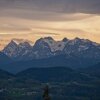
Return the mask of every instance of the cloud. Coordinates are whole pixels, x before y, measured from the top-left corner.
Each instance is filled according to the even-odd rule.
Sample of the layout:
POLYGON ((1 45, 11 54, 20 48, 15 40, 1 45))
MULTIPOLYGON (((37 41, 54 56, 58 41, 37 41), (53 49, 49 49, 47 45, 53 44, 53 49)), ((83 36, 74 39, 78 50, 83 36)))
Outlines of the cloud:
POLYGON ((19 26, 10 24, 2 24, 4 25, 0 25, 0 30, 5 31, 5 30, 9 32, 9 31, 16 32, 16 31, 18 32, 22 32, 25 31, 23 32, 27 31, 25 32, 30 31, 30 29, 26 27, 27 28, 19 26))
POLYGON ((6 10, 2 10, 0 13, 0 17, 5 17, 5 16, 9 18, 10 17, 12 17, 22 19, 32 20, 45 21, 70 21, 81 20, 89 18, 95 16, 95 14, 91 14, 77 13, 69 13, 71 14, 64 13, 60 13, 54 12, 56 13, 52 12, 47 12, 41 11, 43 12, 39 11, 26 10, 18 9, 4 9, 6 10))
POLYGON ((100 14, 100 5, 99 7, 100 3, 100 0, 0 0, 0 8, 13 8, 11 9, 15 8, 24 9, 29 9, 29 10, 31 9, 37 11, 35 10, 42 11, 47 11, 56 12, 71 13, 88 13, 92 14, 90 13, 100 14))
POLYGON ((73 38, 78 36, 78 37, 91 39, 96 41, 100 42, 100 18, 100 0, 0 0, 0 37, 6 41, 10 40, 13 38, 20 38, 29 39, 34 41, 39 38, 42 37, 47 36, 51 36, 55 38, 56 39, 60 39, 64 37, 73 38), (26 36, 27 34, 27 38, 26 36))
MULTIPOLYGON (((26 33, 36 33, 34 32, 39 33, 40 32, 49 33, 65 33, 70 31, 70 33, 74 33, 72 31, 76 32, 85 33, 85 32, 92 33, 99 33, 100 31, 99 24, 100 26, 100 16, 95 14, 86 14, 82 13, 60 14, 62 15, 58 14, 59 13, 53 15, 53 13, 51 13, 51 15, 46 16, 40 12, 34 12, 38 14, 35 15, 35 17, 38 16, 36 20, 33 15, 33 18, 27 18, 20 16, 20 14, 22 11, 21 12, 17 11, 20 12, 16 14, 19 16, 14 16, 10 13, 11 16, 7 16, 7 15, 0 16, 0 24, 1 22, 0 29, 0 33, 4 32, 9 33, 11 32, 16 33, 20 33, 18 32, 23 33, 23 32, 26 33), (83 30, 84 30, 84 32, 80 31, 83 30)), ((25 11, 26 15, 28 14, 25 11)), ((25 14, 24 15, 25 17, 25 14)), ((29 15, 30 17, 30 14, 29 15)))

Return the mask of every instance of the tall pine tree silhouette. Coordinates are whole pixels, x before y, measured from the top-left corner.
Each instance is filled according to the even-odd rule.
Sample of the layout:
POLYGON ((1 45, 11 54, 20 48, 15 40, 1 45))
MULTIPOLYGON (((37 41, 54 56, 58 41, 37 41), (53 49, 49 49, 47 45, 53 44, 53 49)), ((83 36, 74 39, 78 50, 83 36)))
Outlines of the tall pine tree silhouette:
POLYGON ((45 100, 51 100, 49 94, 49 86, 47 84, 44 89, 43 98, 45 100))

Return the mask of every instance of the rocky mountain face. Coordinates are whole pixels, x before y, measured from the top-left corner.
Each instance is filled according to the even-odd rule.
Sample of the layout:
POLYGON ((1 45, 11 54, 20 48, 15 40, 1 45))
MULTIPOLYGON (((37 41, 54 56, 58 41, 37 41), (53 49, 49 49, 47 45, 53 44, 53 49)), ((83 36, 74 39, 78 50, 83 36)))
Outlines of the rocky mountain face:
POLYGON ((19 43, 13 40, 4 48, 3 53, 4 51, 4 55, 5 54, 9 57, 14 60, 23 60, 27 59, 26 56, 28 57, 29 55, 32 51, 32 47, 27 41, 21 42, 19 43))
POLYGON ((47 67, 60 66, 64 66, 72 68, 79 68, 91 66, 96 64, 100 62, 100 44, 93 42, 89 40, 85 39, 76 38, 72 40, 69 40, 65 38, 63 40, 59 41, 55 41, 53 38, 49 37, 44 37, 46 38, 40 38, 39 41, 38 39, 34 45, 31 45, 30 42, 25 41, 23 42, 17 42, 13 40, 6 46, 2 52, 10 58, 15 61, 17 61, 17 62, 10 65, 11 68, 9 69, 15 70, 15 68, 18 69, 18 71, 29 68, 36 67, 47 67), (18 66, 20 66, 19 70, 18 68, 18 66))
POLYGON ((20 42, 20 44, 18 40, 17 42, 13 40, 5 47, 3 51, 4 53, 5 54, 11 58, 17 60, 26 60, 35 59, 39 59, 51 57, 53 56, 62 54, 65 46, 68 40, 66 39, 61 40, 63 41, 56 41, 52 38, 51 37, 47 37, 45 38, 41 38, 35 42, 37 43, 34 44, 34 46, 30 45, 30 43, 25 41, 24 42, 20 42))
POLYGON ((17 43, 13 40, 5 47, 3 51, 5 55, 6 54, 9 57, 13 59, 19 60, 23 60, 38 59, 46 58, 51 57, 57 55, 65 54, 68 57, 76 57, 81 58, 79 57, 86 58, 94 58, 98 59, 100 58, 99 54, 100 56, 100 44, 95 43, 89 40, 82 39, 78 38, 72 39, 74 40, 69 40, 65 38, 61 41, 55 41, 54 39, 50 37, 45 37, 47 38, 41 38, 38 40, 36 42, 33 46, 28 42, 26 41, 18 43, 17 43))
POLYGON ((0 65, 5 65, 3 64, 10 63, 12 61, 9 57, 2 52, 0 52, 0 65))

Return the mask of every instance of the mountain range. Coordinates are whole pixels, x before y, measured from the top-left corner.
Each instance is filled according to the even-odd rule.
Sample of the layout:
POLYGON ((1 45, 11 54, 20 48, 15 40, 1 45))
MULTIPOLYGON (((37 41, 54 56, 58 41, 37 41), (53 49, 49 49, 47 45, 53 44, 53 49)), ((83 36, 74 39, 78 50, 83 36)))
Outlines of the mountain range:
MULTIPOLYGON (((79 68, 83 68, 91 66, 96 64, 100 62, 100 44, 89 40, 85 39, 76 38, 72 40, 65 38, 64 39, 60 41, 56 41, 51 37, 44 37, 46 38, 41 38, 36 41, 34 45, 28 41, 21 40, 15 39, 11 40, 11 41, 1 52, 2 56, 6 56, 7 62, 5 59, 4 63, 8 62, 7 63, 7 66, 6 64, 2 66, 0 65, 0 68, 2 68, 5 70, 12 72, 19 72, 29 68, 44 67, 64 66, 69 67, 74 69, 79 68)), ((1 60, 4 57, 0 57, 1 60)), ((1 61, 0 63, 3 63, 3 61, 1 61)))
POLYGON ((24 100, 28 100, 26 99, 33 100, 42 100, 41 96, 43 91, 41 91, 46 84, 48 83, 48 84, 50 88, 50 93, 52 100, 100 100, 100 44, 93 42, 89 40, 77 38, 70 40, 65 38, 61 41, 55 41, 53 38, 49 37, 45 37, 47 38, 42 38, 36 41, 34 45, 29 41, 20 40, 16 39, 11 40, 11 41, 0 53, 0 100, 7 100, 5 99, 14 100, 19 100, 17 99, 24 100))

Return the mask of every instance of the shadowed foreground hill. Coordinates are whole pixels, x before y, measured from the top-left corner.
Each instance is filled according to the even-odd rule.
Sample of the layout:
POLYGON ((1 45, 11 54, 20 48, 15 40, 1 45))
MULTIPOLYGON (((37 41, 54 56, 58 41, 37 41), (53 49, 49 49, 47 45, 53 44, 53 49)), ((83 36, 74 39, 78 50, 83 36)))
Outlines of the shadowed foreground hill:
POLYGON ((14 76, 10 73, 3 70, 0 70, 0 80, 5 79, 9 79, 13 77, 14 76))
POLYGON ((14 74, 25 70, 31 68, 40 68, 45 67, 43 68, 50 67, 59 66, 57 65, 61 66, 65 66, 67 64, 67 60, 65 56, 64 55, 60 55, 60 56, 51 57, 46 59, 40 59, 36 60, 38 59, 35 60, 35 59, 28 61, 23 61, 13 62, 13 63, 2 66, 3 69, 9 72, 14 73, 14 74))
POLYGON ((79 81, 80 82, 89 80, 87 81, 91 81, 93 78, 88 75, 82 73, 78 73, 78 72, 73 70, 69 68, 63 67, 55 67, 51 68, 31 68, 27 70, 21 72, 17 74, 17 77, 24 79, 30 79, 28 78, 36 80, 43 82, 62 82, 75 81, 79 81))
MULTIPOLYGON (((74 69, 81 68, 85 66, 86 67, 88 67, 84 65, 87 65, 88 61, 88 59, 84 59, 83 58, 83 62, 79 63, 80 59, 81 58, 76 59, 75 57, 73 58, 68 59, 65 55, 59 55, 57 56, 56 56, 44 59, 35 59, 28 61, 19 61, 4 65, 5 66, 0 66, 0 68, 1 68, 9 72, 14 73, 14 74, 25 70, 31 68, 45 68, 59 66, 63 66, 68 67, 74 69)), ((91 62, 92 60, 89 59, 91 62)))
POLYGON ((62 67, 44 68, 31 68, 16 74, 16 75, 13 79, 12 75, 7 72, 3 71, 0 71, 0 91, 1 89, 0 95, 5 94, 4 88, 6 91, 6 95, 2 95, 4 96, 2 97, 6 99, 0 99, 1 100, 6 100, 10 98, 10 100, 42 100, 41 98, 43 90, 43 87, 48 83, 50 87, 50 90, 51 100, 88 100, 100 100, 100 80, 99 78, 92 75, 91 77, 91 75, 78 72, 69 68, 68 68, 61 66, 62 67))
POLYGON ((81 72, 89 74, 93 76, 99 77, 100 79, 100 63, 97 64, 92 66, 91 66, 87 68, 84 68, 80 70, 81 72))

